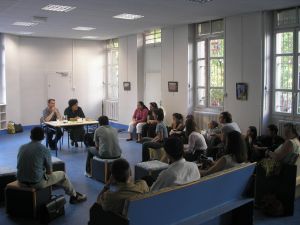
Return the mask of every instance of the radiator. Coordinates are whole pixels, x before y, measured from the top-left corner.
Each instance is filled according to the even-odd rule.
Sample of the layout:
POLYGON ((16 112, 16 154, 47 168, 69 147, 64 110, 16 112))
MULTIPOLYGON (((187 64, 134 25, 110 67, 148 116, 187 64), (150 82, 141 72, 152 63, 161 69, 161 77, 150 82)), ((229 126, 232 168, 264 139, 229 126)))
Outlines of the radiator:
POLYGON ((299 135, 300 133, 300 122, 291 121, 285 120, 279 120, 278 123, 278 135, 282 136, 283 138, 284 132, 283 134, 284 130, 284 125, 287 123, 291 123, 295 125, 299 135))
POLYGON ((114 120, 117 121, 118 119, 118 100, 103 100, 103 115, 107 116, 110 120, 114 120))
POLYGON ((201 130, 209 128, 208 127, 208 123, 213 120, 217 122, 218 122, 219 115, 218 113, 204 112, 194 112, 194 114, 195 120, 197 124, 199 129, 201 130))

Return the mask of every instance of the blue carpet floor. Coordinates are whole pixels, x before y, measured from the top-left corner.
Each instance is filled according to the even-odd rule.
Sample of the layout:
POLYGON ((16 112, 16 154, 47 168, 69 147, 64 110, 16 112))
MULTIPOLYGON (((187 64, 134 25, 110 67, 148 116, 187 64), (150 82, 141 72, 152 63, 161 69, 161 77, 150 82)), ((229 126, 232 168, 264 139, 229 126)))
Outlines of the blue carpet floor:
MULTIPOLYGON (((76 148, 72 147, 68 150, 67 143, 67 138, 65 137, 63 146, 61 151, 58 152, 58 157, 66 162, 66 170, 69 177, 77 191, 87 194, 88 200, 82 204, 76 205, 70 205, 68 202, 65 207, 66 212, 64 216, 57 219, 51 223, 52 225, 63 224, 86 225, 89 218, 89 208, 94 202, 103 186, 103 184, 84 176, 84 172, 86 156, 85 148, 76 148)), ((21 145, 29 141, 29 131, 26 130, 22 133, 12 135, 4 134, 0 134, 0 166, 15 168, 16 166, 16 159, 18 150, 21 145)), ((259 212, 255 212, 255 225, 300 225, 300 198, 295 203, 295 213, 293 217, 272 218, 266 217, 259 212)), ((135 164, 141 161, 141 145, 134 142, 126 142, 127 134, 125 133, 119 133, 120 144, 123 151, 123 157, 129 161, 132 167, 132 172, 135 164)), ((0 225, 11 225, 15 224, 30 225, 38 224, 37 222, 29 220, 19 219, 14 219, 10 218, 6 215, 4 205, 0 206, 0 225)), ((63 194, 63 190, 55 190, 55 194, 63 194)), ((53 152, 53 156, 55 156, 55 152, 53 152)))

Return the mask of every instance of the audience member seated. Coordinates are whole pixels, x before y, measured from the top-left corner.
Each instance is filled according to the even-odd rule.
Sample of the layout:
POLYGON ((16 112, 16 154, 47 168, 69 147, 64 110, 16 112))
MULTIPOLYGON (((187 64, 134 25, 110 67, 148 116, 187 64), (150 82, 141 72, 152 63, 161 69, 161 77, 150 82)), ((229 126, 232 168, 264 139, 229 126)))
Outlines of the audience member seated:
MULTIPOLYGON (((46 122, 60 120, 62 119, 61 115, 59 111, 55 106, 55 99, 48 99, 48 105, 43 111, 43 115, 41 119, 41 123, 46 122)), ((56 150, 57 148, 57 144, 60 139, 61 138, 63 133, 62 132, 61 128, 57 127, 58 128, 47 128, 46 131, 46 135, 47 141, 51 150, 56 150), (54 134, 56 136, 53 138, 54 134)))
POLYGON ((240 132, 241 134, 241 131, 237 123, 232 121, 232 115, 228 112, 222 112, 219 116, 219 121, 222 125, 221 131, 222 135, 224 135, 226 136, 229 132, 234 131, 240 132))
POLYGON ((31 131, 31 142, 28 143, 21 146, 17 158, 17 180, 24 185, 39 189, 51 186, 55 184, 64 188, 66 194, 70 196, 70 204, 75 204, 86 200, 87 199, 86 195, 81 194, 78 192, 76 192, 73 186, 69 180, 66 174, 62 171, 52 171, 52 165, 51 156, 49 151, 41 142, 44 138, 44 130, 40 127, 34 127, 31 131))
MULTIPOLYGON (((75 121, 77 121, 77 119, 84 118, 85 118, 85 114, 83 112, 82 108, 78 106, 78 100, 76 99, 70 99, 68 103, 69 105, 69 107, 65 109, 64 114, 66 117, 67 115, 68 120, 75 121)), ((83 141, 85 133, 84 128, 83 126, 73 126, 68 128, 68 129, 70 132, 71 145, 77 147, 78 147, 78 141, 83 141)))
POLYGON ((248 161, 252 161, 251 162, 255 161, 255 151, 254 147, 257 143, 257 130, 255 126, 249 126, 247 132, 245 139, 247 148, 248 156, 248 161))
POLYGON ((156 191, 163 188, 168 187, 183 185, 200 179, 200 174, 198 168, 196 164, 192 162, 187 162, 183 157, 184 152, 183 149, 183 143, 179 138, 175 137, 171 137, 165 140, 164 148, 170 164, 168 168, 160 173, 157 179, 151 187, 151 191, 156 191))
POLYGON ((108 183, 104 187, 100 193, 97 199, 97 203, 100 204, 105 211, 110 211, 115 213, 122 214, 123 208, 124 208, 124 204, 126 200, 132 197, 138 196, 143 194, 149 192, 149 188, 144 180, 136 181, 134 184, 131 178, 130 164, 124 159, 118 159, 113 162, 111 169, 111 177, 108 183))
POLYGON ((137 107, 133 114, 131 124, 130 122, 128 130, 129 134, 129 138, 126 140, 129 141, 133 140, 133 133, 136 128, 137 140, 137 142, 141 142, 141 138, 142 128, 146 123, 147 121, 148 109, 144 104, 142 101, 139 101, 137 105, 137 107))
POLYGON ((257 137, 257 144, 253 146, 255 150, 256 161, 260 159, 264 158, 266 149, 267 150, 273 151, 276 149, 282 144, 284 143, 284 139, 280 136, 278 134, 278 128, 276 125, 272 124, 270 124, 267 128, 267 134, 259 137, 257 137))
POLYGON ((169 136, 179 136, 179 137, 184 135, 184 131, 183 133, 184 127, 183 118, 182 114, 178 113, 173 113, 172 118, 172 124, 170 128, 169 136))
POLYGON ((121 155, 121 149, 119 145, 118 134, 117 130, 109 125, 109 120, 107 116, 100 116, 98 120, 99 122, 100 127, 99 127, 95 130, 94 137, 95 147, 89 147, 88 149, 86 163, 86 171, 85 175, 89 177, 91 177, 91 167, 90 163, 93 156, 97 156, 98 158, 107 159, 115 159, 120 157, 121 155))
POLYGON ((164 122, 163 123, 164 117, 164 113, 162 109, 160 108, 158 109, 153 111, 153 115, 155 120, 157 120, 156 131, 156 136, 153 138, 143 138, 142 155, 142 161, 149 161, 150 157, 149 148, 158 149, 162 148, 164 139, 168 137, 168 134, 166 126, 164 122))
POLYGON ((284 125, 284 134, 285 142, 277 148, 274 152, 270 151, 266 151, 266 155, 268 155, 272 158, 285 164, 294 165, 298 158, 300 153, 300 146, 299 137, 295 126, 291 123, 288 123, 284 125))
POLYGON ((209 146, 213 146, 217 145, 221 141, 219 137, 221 130, 219 126, 218 122, 217 122, 213 120, 208 123, 208 128, 203 134, 205 138, 208 145, 209 146))
POLYGON ((188 138, 188 144, 184 146, 184 152, 185 150, 184 156, 187 161, 197 161, 202 153, 202 155, 205 155, 206 153, 207 145, 205 139, 203 135, 196 131, 196 125, 195 121, 191 119, 187 119, 185 125, 185 129, 186 135, 188 138))
POLYGON ((211 167, 207 170, 201 170, 200 172, 202 176, 204 176, 217 172, 234 167, 234 166, 238 165, 247 161, 247 150, 245 141, 240 132, 236 131, 232 131, 225 136, 225 155, 223 156, 214 163, 212 167, 211 167))
POLYGON ((153 115, 153 111, 159 108, 155 102, 151 102, 150 105, 150 110, 148 111, 147 122, 142 128, 142 137, 149 137, 154 138, 155 136, 155 131, 157 122, 154 118, 153 115))

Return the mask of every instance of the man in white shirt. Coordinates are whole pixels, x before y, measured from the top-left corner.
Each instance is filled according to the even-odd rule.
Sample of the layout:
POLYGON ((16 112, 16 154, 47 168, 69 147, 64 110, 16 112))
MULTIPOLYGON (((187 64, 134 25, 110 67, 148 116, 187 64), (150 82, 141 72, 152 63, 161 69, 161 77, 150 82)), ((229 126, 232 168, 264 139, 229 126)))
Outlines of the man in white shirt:
POLYGON ((200 179, 200 174, 198 168, 196 164, 192 162, 187 162, 183 157, 184 152, 183 149, 183 144, 181 140, 177 138, 172 137, 165 140, 164 147, 165 151, 171 165, 165 170, 161 172, 156 181, 151 187, 151 191, 156 191, 165 187, 170 187, 174 186, 183 185, 200 179))
POLYGON ((229 133, 233 131, 237 131, 237 132, 241 133, 241 131, 237 123, 232 121, 232 115, 228 112, 221 112, 219 116, 219 122, 222 124, 221 133, 225 136, 229 133))

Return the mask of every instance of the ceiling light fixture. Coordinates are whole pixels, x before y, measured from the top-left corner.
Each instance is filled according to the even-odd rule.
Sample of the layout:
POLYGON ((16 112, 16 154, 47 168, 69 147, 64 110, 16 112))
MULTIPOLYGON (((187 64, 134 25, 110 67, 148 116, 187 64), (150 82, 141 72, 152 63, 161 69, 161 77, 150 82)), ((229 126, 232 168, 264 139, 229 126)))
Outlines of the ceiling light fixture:
POLYGON ((186 0, 188 1, 196 3, 204 4, 212 1, 213 0, 186 0))
POLYGON ((27 22, 23 22, 19 21, 12 24, 13 25, 20 26, 24 26, 28 27, 37 25, 39 23, 27 22))
POLYGON ((50 11, 61 12, 69 12, 75 9, 76 7, 71 6, 55 5, 49 4, 51 5, 48 5, 42 8, 42 10, 50 11))
POLYGON ((120 15, 113 16, 113 18, 121 19, 130 20, 134 20, 139 19, 144 17, 145 16, 132 14, 124 13, 122 14, 118 14, 120 15))
POLYGON ((86 39, 96 39, 100 37, 95 36, 85 36, 81 38, 86 39))
POLYGON ((20 32, 17 34, 24 35, 30 35, 34 33, 35 32, 31 32, 24 31, 20 32))
POLYGON ((71 28, 74 30, 81 31, 88 31, 96 29, 97 28, 89 27, 82 27, 78 26, 80 27, 71 28))

